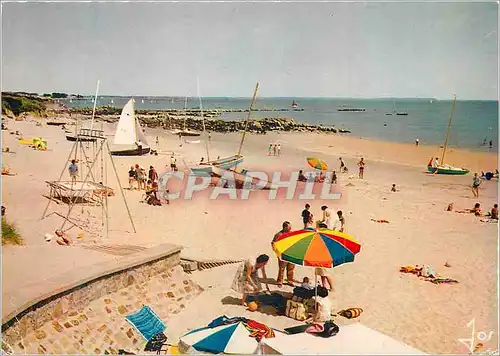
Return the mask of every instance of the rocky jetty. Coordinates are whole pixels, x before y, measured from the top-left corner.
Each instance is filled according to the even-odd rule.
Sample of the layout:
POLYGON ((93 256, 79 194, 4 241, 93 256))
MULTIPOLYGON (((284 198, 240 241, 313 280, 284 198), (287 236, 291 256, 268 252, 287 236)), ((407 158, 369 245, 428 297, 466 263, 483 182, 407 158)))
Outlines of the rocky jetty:
MULTIPOLYGON (((153 128, 157 127, 161 127, 167 130, 178 129, 183 129, 185 124, 187 129, 198 131, 203 131, 203 125, 200 110, 136 110, 136 114, 142 125, 153 128)), ((248 132, 263 134, 270 131, 305 132, 316 132, 335 133, 339 131, 334 127, 313 125, 305 123, 298 123, 292 118, 280 117, 267 117, 269 118, 251 119, 248 125, 248 132)), ((203 111, 203 116, 205 120, 206 131, 227 133, 232 132, 244 131, 245 127, 245 119, 237 120, 224 120, 220 118, 220 111, 216 110, 203 111)), ((116 122, 119 118, 121 110, 116 108, 104 107, 96 111, 96 120, 101 120, 110 123, 116 122)), ((69 109, 70 113, 86 117, 90 119, 92 113, 92 109, 69 109)))

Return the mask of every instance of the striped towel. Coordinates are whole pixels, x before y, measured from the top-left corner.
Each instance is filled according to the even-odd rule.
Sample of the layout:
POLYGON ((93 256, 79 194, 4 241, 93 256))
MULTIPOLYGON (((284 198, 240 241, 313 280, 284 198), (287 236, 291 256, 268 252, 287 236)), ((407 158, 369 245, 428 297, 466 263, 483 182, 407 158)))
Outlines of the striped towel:
POLYGON ((127 321, 134 326, 135 329, 148 341, 155 335, 163 332, 166 328, 165 324, 162 321, 154 312, 149 306, 143 306, 139 311, 133 314, 126 316, 127 321))

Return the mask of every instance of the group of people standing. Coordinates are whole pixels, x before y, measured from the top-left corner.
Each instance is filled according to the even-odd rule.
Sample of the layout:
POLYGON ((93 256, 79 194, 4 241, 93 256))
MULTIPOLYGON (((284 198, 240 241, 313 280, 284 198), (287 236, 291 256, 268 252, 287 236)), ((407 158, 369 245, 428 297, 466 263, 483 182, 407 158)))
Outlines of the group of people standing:
POLYGON ((280 156, 281 150, 281 143, 270 143, 268 149, 268 155, 280 156))
MULTIPOLYGON (((265 268, 269 260, 269 256, 263 253, 254 260, 250 259, 244 262, 237 271, 235 278, 233 282, 232 289, 242 294, 242 303, 246 305, 246 299, 248 294, 262 292, 262 285, 257 275, 258 270, 262 270, 262 277, 267 281, 267 274, 265 268)), ((327 228, 334 231, 345 232, 345 219, 341 210, 337 211, 336 218, 331 209, 326 206, 321 207, 323 218, 315 223, 318 228, 327 228)), ((295 283, 301 283, 294 279, 295 264, 285 261, 283 261, 278 258, 278 274, 276 280, 277 285, 280 289, 284 284, 295 287, 295 283), (285 271, 286 273, 286 284, 285 281, 285 271)), ((326 269, 317 267, 314 274, 320 278, 320 284, 325 288, 331 291, 333 290, 333 282, 331 277, 326 269)), ((304 225, 304 229, 313 229, 314 223, 313 215, 310 211, 310 204, 306 204, 304 209, 301 214, 304 225)), ((271 247, 282 235, 292 231, 292 225, 288 220, 282 223, 282 229, 275 234, 271 242, 271 247)), ((307 276, 302 282, 306 284, 309 282, 307 276)), ((269 285, 265 283, 267 291, 269 291, 269 285)))
POLYGON ((158 174, 153 166, 149 166, 149 171, 147 174, 145 168, 136 164, 135 166, 131 166, 128 173, 129 179, 129 189, 135 189, 134 184, 138 190, 146 190, 154 188, 154 186, 158 184, 158 174))
POLYGON ((330 230, 341 232, 345 232, 346 221, 342 211, 340 210, 337 211, 336 216, 333 212, 329 207, 325 205, 321 207, 322 213, 322 219, 317 221, 314 227, 314 222, 313 215, 310 211, 310 204, 306 204, 304 209, 301 214, 302 220, 304 225, 304 229, 316 227, 329 229, 330 230))

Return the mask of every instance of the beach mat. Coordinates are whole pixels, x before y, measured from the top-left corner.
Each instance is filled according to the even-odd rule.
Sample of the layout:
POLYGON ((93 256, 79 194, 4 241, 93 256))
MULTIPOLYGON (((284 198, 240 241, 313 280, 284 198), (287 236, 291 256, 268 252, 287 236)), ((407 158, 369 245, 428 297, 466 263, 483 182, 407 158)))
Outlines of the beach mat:
POLYGON ((145 340, 149 341, 155 334, 163 333, 166 328, 165 324, 162 321, 154 312, 149 306, 143 306, 139 311, 133 314, 126 316, 126 320, 133 325, 136 330, 143 336, 145 340))

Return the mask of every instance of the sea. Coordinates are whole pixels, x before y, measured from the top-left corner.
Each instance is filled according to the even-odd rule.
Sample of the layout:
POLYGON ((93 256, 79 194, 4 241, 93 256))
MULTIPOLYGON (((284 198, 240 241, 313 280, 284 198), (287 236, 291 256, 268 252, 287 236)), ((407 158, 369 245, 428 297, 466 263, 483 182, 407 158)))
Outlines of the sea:
MULTIPOLYGON (((435 145, 443 145, 452 108, 453 100, 388 98, 384 99, 313 98, 257 98, 253 108, 260 109, 286 109, 286 111, 253 111, 250 118, 255 119, 269 117, 292 118, 299 122, 347 129, 351 131, 350 135, 395 142, 414 143, 418 137, 420 144, 435 145), (353 112, 339 111, 340 108, 363 108, 364 112, 353 112), (395 112, 407 112, 409 115, 386 115, 395 112), (298 110, 291 109, 294 101, 298 110)), ((476 150, 497 152, 498 147, 498 124, 499 118, 498 101, 473 101, 457 100, 449 138, 449 146, 476 150)), ((252 98, 210 97, 194 98, 174 97, 140 97, 134 97, 136 109, 148 109, 152 110, 167 109, 197 109, 201 106, 204 110, 217 109, 248 109, 252 98)), ((97 106, 108 106, 123 107, 130 97, 103 96, 98 98, 97 106)), ((63 99, 59 101, 70 108, 77 107, 93 107, 93 98, 88 97, 83 99, 63 99)), ((221 120, 245 120, 248 114, 244 112, 222 113, 221 120)))

